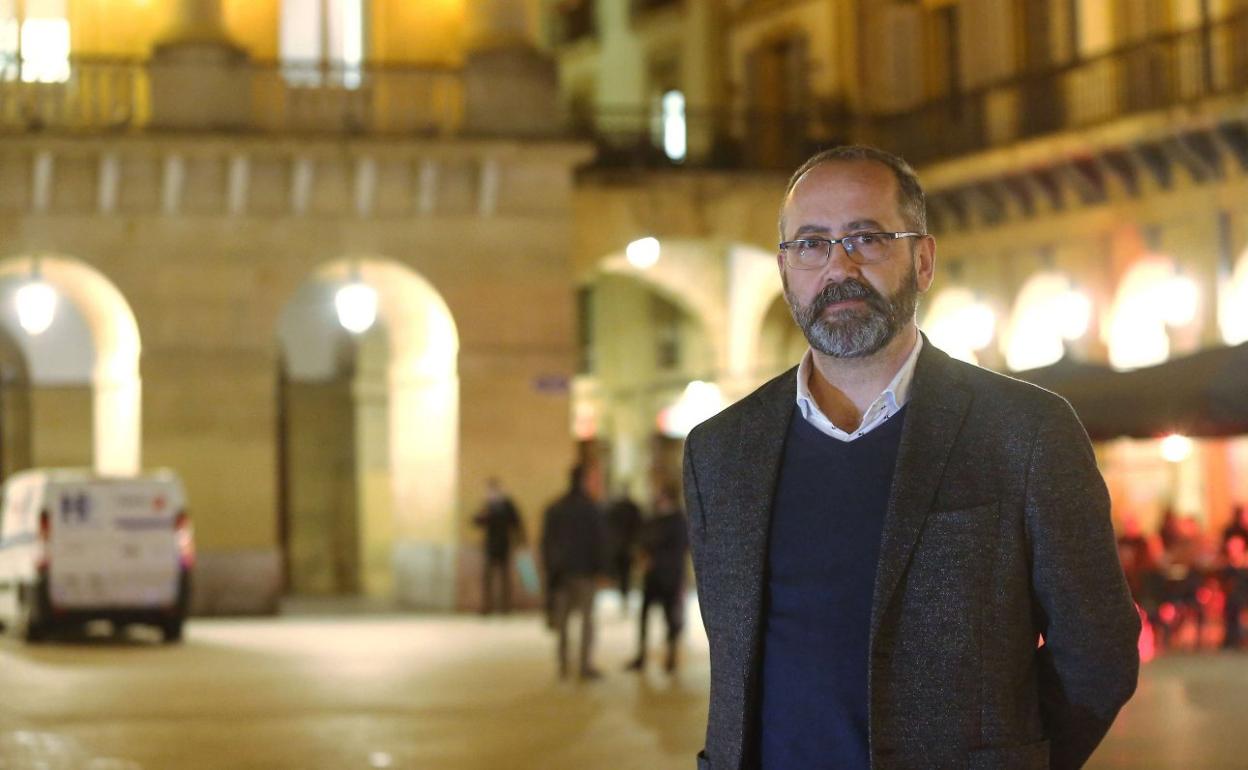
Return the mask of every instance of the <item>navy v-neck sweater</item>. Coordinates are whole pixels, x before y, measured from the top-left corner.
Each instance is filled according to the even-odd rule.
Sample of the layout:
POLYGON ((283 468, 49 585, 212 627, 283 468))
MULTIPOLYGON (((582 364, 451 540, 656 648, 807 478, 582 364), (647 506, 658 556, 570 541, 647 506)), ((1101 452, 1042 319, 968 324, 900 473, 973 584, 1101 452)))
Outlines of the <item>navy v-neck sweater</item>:
POLYGON ((905 413, 904 408, 882 425, 848 443, 821 434, 795 410, 786 444, 771 520, 758 732, 756 745, 763 770, 869 768, 867 678, 870 613, 881 535, 905 413))

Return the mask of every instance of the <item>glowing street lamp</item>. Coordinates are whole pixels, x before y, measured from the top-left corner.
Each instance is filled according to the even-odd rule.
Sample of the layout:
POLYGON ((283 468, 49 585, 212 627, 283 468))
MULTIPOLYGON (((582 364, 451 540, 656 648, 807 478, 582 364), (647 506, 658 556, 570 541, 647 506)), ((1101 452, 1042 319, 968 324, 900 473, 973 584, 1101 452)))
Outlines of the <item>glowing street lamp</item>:
POLYGON ((1187 459, 1193 451, 1193 443, 1191 439, 1181 434, 1170 434, 1162 439, 1160 448, 1163 459, 1172 463, 1180 463, 1187 459))
POLYGON ((654 266, 660 258, 661 246, 657 238, 651 237, 643 237, 628 244, 625 251, 626 258, 633 267, 640 270, 644 270, 654 266))
POLYGON ((376 290, 362 281, 357 267, 353 269, 350 281, 336 292, 334 301, 339 323, 352 334, 361 334, 369 330, 376 321, 378 309, 378 296, 376 290))
POLYGON ((17 290, 15 300, 19 323, 24 330, 32 336, 38 336, 47 330, 54 321, 58 300, 58 295, 54 288, 43 280, 37 259, 33 265, 31 279, 17 290))

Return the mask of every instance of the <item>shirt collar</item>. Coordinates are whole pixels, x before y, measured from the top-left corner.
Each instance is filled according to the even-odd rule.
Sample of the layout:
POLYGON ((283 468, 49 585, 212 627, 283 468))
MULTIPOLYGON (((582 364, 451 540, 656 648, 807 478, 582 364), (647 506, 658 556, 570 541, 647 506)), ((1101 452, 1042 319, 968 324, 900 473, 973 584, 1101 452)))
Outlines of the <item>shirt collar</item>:
MULTIPOLYGON (((916 341, 910 353, 890 382, 864 413, 863 427, 873 427, 883 409, 884 414, 890 416, 895 413, 909 401, 914 372, 918 357, 923 344, 922 334, 916 334, 916 341)), ((798 366, 796 400, 800 413, 809 422, 816 423, 823 422, 840 432, 821 411, 811 394, 808 383, 814 366, 812 352, 809 347, 798 366)))

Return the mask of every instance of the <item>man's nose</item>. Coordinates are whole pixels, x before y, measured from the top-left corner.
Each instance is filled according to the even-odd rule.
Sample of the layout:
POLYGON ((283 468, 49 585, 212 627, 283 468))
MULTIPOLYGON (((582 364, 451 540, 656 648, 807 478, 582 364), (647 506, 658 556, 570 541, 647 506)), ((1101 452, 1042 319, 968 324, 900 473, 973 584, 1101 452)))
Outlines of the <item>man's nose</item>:
POLYGON ((844 244, 839 242, 831 245, 828 261, 822 268, 822 276, 829 282, 839 282, 848 276, 857 278, 861 276, 860 266, 853 260, 844 244))

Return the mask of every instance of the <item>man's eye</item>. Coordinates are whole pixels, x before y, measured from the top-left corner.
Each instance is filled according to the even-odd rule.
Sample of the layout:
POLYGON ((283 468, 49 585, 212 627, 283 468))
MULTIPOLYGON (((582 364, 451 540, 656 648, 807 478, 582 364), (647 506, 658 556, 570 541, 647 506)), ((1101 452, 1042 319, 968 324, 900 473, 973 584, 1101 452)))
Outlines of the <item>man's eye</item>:
POLYGON ((873 233, 864 233, 851 236, 858 245, 869 245, 878 242, 880 239, 878 235, 873 233))

